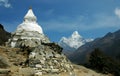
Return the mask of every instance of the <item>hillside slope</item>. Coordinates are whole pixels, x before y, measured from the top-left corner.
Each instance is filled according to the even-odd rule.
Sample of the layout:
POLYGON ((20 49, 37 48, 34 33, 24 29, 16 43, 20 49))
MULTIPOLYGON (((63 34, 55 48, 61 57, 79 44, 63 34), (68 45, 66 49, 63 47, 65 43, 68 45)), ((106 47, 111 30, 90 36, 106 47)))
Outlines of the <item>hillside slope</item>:
POLYGON ((5 30, 2 24, 0 24, 0 45, 4 45, 7 40, 8 42, 9 37, 10 39, 11 34, 5 30))
POLYGON ((116 59, 120 60, 120 50, 119 52, 120 48, 120 30, 117 31, 113 33, 110 33, 110 32, 103 37, 102 38, 98 38, 91 42, 87 43, 76 50, 69 58, 70 60, 76 63, 82 63, 86 62, 86 58, 88 57, 90 52, 94 50, 95 48, 99 48, 100 49, 106 54, 116 59))
MULTIPOLYGON (((24 50, 24 52, 18 48, 12 48, 0 46, 0 54, 1 52, 0 61, 1 59, 0 66, 0 76, 35 76, 33 75, 34 73, 34 69, 28 67, 23 65, 21 66, 20 67, 20 63, 25 61, 27 58, 27 54, 24 50), (2 66, 1 68, 1 64, 2 62, 2 66), (4 65, 6 66, 3 66, 4 65)), ((73 64, 74 72, 74 73, 67 72, 63 72, 59 74, 53 73, 49 73, 45 75, 39 75, 42 76, 89 76, 87 75, 92 76, 113 76, 109 74, 110 75, 100 74, 102 73, 97 73, 94 71, 86 68, 82 66, 76 65, 73 64)))

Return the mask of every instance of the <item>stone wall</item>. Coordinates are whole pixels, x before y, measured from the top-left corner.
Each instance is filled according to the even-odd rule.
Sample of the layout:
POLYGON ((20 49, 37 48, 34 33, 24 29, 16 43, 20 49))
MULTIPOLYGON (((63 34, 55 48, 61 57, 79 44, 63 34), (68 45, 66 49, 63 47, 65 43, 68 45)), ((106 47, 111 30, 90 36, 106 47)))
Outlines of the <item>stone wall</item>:
POLYGON ((36 73, 45 74, 52 73, 56 73, 58 74, 62 72, 69 72, 73 71, 73 69, 72 65, 68 59, 66 58, 64 54, 62 54, 62 53, 61 49, 62 50, 61 48, 57 49, 58 50, 57 52, 55 49, 54 47, 53 49, 53 46, 56 47, 54 46, 58 47, 58 45, 53 43, 48 43, 48 46, 47 44, 41 45, 38 46, 33 49, 29 56, 29 65, 30 67, 35 69, 36 71, 36 73), (57 53, 59 52, 58 51, 59 51, 61 51, 61 52, 57 53))
POLYGON ((41 42, 48 43, 50 42, 48 38, 43 34, 38 33, 40 32, 32 31, 22 31, 20 32, 16 31, 16 32, 12 34, 12 36, 7 43, 7 46, 13 47, 17 47, 26 46, 33 47, 37 46, 41 44, 41 42))

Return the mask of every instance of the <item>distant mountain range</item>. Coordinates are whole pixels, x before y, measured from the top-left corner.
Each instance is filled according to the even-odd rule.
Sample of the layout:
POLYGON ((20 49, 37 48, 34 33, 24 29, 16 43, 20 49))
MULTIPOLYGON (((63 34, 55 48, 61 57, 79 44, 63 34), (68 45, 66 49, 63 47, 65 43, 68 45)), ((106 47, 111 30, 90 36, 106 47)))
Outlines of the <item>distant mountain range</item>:
POLYGON ((0 45, 4 45, 7 40, 8 42, 9 37, 10 39, 11 34, 5 30, 2 24, 0 24, 0 45))
POLYGON ((106 54, 112 57, 113 58, 120 60, 120 30, 117 31, 113 33, 110 32, 105 35, 104 37, 98 38, 91 42, 87 43, 84 45, 80 47, 69 56, 69 59, 73 62, 78 63, 82 63, 86 62, 86 58, 89 56, 90 52, 94 50, 96 48, 98 48, 106 54))
POLYGON ((67 55, 71 54, 73 52, 81 46, 88 42, 93 41, 93 39, 86 39, 81 36, 78 32, 79 31, 74 31, 70 37, 66 38, 67 37, 62 37, 59 42, 59 44, 62 48, 63 46, 63 52, 67 55))

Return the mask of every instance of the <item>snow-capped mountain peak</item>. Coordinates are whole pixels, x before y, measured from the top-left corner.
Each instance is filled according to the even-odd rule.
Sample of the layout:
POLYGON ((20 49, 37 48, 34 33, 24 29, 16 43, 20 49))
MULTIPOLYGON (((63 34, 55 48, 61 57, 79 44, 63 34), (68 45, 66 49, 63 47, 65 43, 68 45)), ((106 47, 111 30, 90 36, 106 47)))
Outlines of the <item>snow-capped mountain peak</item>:
POLYGON ((85 39, 77 32, 79 31, 74 31, 70 37, 66 38, 67 37, 62 37, 59 42, 59 44, 62 48, 63 47, 64 50, 69 51, 73 51, 80 47, 81 46, 88 42, 93 41, 93 39, 85 39))
POLYGON ((71 38, 82 38, 82 36, 79 36, 81 35, 77 32, 79 31, 74 31, 72 35, 71 34, 71 38))

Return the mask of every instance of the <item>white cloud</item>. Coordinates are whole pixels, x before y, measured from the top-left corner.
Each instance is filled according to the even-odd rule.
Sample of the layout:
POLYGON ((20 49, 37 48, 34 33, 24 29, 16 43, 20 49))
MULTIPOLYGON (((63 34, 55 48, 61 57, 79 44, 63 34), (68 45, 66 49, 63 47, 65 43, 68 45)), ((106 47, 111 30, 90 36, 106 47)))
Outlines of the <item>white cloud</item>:
POLYGON ((120 9, 118 8, 115 9, 115 13, 120 19, 120 9))
POLYGON ((0 6, 4 6, 4 7, 8 8, 12 7, 10 3, 9 4, 9 0, 0 0, 0 6))

